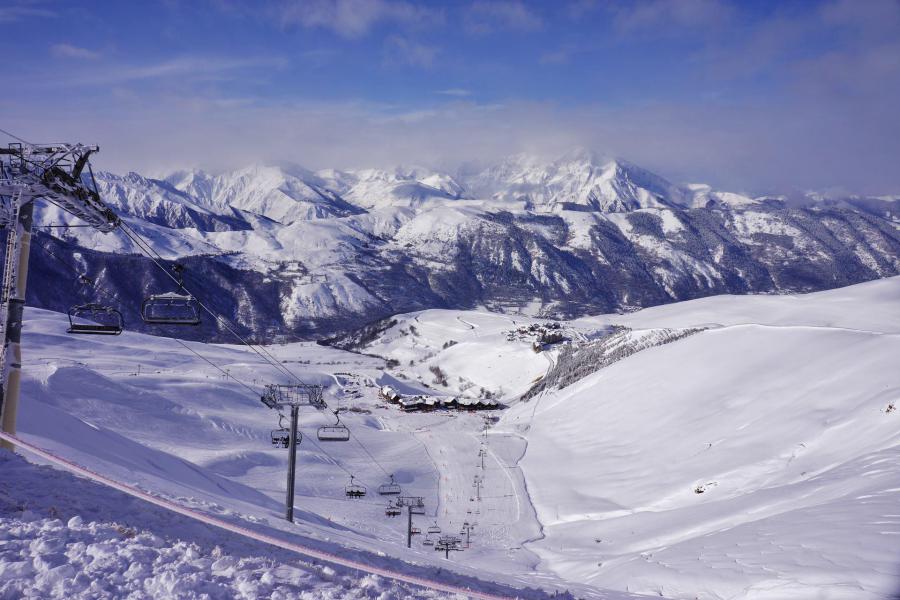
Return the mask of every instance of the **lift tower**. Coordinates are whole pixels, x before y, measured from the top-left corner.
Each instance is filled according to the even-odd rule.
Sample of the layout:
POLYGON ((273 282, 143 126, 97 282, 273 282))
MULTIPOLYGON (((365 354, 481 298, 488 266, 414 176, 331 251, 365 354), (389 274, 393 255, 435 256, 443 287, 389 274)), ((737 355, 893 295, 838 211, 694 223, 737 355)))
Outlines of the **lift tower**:
MULTIPOLYGON (((0 425, 4 433, 15 434, 16 420, 21 371, 21 333, 26 291, 34 200, 43 199, 56 205, 103 232, 110 232, 120 224, 119 218, 100 198, 89 161, 90 155, 98 151, 98 147, 79 144, 31 144, 21 141, 0 149, 0 229, 5 229, 7 234, 0 295, 0 330, 4 341, 0 352, 0 425)), ((10 444, 0 441, 0 447, 12 449, 10 444)))

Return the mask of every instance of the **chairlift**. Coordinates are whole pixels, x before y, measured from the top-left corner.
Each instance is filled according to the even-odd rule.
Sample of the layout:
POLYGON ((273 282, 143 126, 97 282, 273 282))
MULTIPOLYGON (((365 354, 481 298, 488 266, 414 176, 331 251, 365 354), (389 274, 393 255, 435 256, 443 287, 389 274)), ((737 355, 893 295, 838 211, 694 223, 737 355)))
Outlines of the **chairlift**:
POLYGON ((74 306, 68 310, 69 325, 66 333, 75 334, 116 335, 122 334, 124 322, 122 315, 119 311, 111 307, 93 303, 74 306))
POLYGON ((419 535, 422 533, 420 528, 414 526, 410 528, 410 534, 413 535, 419 535))
MULTIPOLYGON (((283 425, 284 416, 279 413, 279 428, 271 431, 271 441, 273 446, 277 448, 288 448, 290 444, 290 430, 283 425)), ((298 430, 297 435, 297 443, 300 443, 302 436, 298 430)))
POLYGON ((438 526, 436 520, 434 524, 434 525, 427 528, 427 532, 429 535, 436 534, 440 534, 442 529, 438 526))
POLYGON ((317 431, 317 437, 319 441, 336 442, 345 442, 350 440, 350 431, 346 426, 341 423, 338 411, 333 411, 337 420, 334 425, 319 427, 317 431))
POLYGON ((148 324, 163 325, 182 325, 195 326, 200 324, 200 309, 198 301, 184 289, 183 280, 183 265, 175 264, 172 268, 176 274, 179 286, 178 291, 150 295, 143 302, 141 306, 141 315, 144 322, 148 324))
POLYGON ((361 498, 366 496, 367 491, 366 487, 360 484, 355 483, 354 476, 351 475, 350 479, 350 483, 345 489, 345 493, 347 497, 352 498, 361 498))
POLYGON ((393 473, 390 476, 390 482, 380 485, 377 492, 381 495, 399 495, 402 491, 400 485, 395 483, 393 473))
POLYGON ((434 546, 435 542, 431 539, 427 537, 423 540, 422 544, 425 546, 434 546))
POLYGON ((395 506, 393 503, 389 503, 385 510, 385 515, 389 517, 395 517, 399 516, 402 512, 402 510, 399 506, 395 506))

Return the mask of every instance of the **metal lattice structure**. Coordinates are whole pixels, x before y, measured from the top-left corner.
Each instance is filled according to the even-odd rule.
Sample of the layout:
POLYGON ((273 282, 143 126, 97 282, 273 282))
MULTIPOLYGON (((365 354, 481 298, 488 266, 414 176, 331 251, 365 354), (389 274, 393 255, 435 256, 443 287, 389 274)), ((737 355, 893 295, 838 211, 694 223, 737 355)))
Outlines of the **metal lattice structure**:
POLYGON ((324 389, 322 385, 310 384, 267 384, 260 401, 269 408, 275 410, 304 406, 311 406, 315 408, 323 409, 327 406, 324 401, 324 389))
MULTIPOLYGON (((99 151, 98 147, 79 144, 32 144, 14 143, 0 150, 0 197, 17 199, 19 206, 38 198, 49 201, 103 232, 110 232, 119 225, 120 219, 100 198, 89 160, 90 155, 99 151)), ((8 206, 8 201, 3 201, 4 209, 0 214, 0 218, 10 217, 15 207, 8 206)))
MULTIPOLYGON (((299 434, 299 409, 303 406, 311 406, 318 409, 323 409, 327 406, 324 401, 324 389, 323 385, 299 383, 300 384, 267 384, 261 397, 261 402, 270 409, 278 411, 281 419, 281 410, 290 409, 290 427, 286 446, 283 433, 277 435, 273 432, 272 443, 276 446, 288 447, 289 453, 285 514, 288 521, 293 522, 294 504, 294 491, 296 472, 296 458, 297 446, 302 438, 299 434)), ((357 497, 365 496, 364 492, 357 497)))
POLYGON ((31 144, 21 141, 0 149, 0 227, 7 232, 0 298, 0 329, 4 340, 0 356, 0 420, 4 432, 14 435, 21 373, 21 333, 25 300, 34 203, 38 199, 49 201, 103 232, 110 232, 120 225, 120 218, 101 200, 89 161, 90 155, 98 151, 98 147, 79 144, 31 144))

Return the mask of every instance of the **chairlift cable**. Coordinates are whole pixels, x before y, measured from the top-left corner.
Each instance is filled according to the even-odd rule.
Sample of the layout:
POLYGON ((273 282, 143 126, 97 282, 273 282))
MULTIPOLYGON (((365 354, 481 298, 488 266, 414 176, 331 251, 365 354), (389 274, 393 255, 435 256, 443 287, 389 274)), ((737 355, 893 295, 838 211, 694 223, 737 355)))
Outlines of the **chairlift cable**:
MULTIPOLYGON (((193 294, 155 258, 151 254, 155 254, 160 260, 164 260, 143 237, 132 228, 123 220, 121 228, 127 237, 133 241, 167 276, 193 296, 197 300, 198 305, 202 308, 221 324, 233 335, 254 352, 267 363, 303 384, 302 380, 267 351, 264 346, 257 346, 249 342, 235 331, 224 319, 216 314, 193 294), (140 244, 135 237, 140 239, 140 244), (145 249, 145 245, 150 251, 145 249)), ((351 436, 363 450, 366 454, 379 468, 386 476, 390 476, 389 472, 376 460, 372 454, 351 431, 351 436)), ((310 439, 309 441, 349 475, 353 475, 346 469, 331 455, 310 439)))
POLYGON ((221 317, 215 313, 183 285, 183 281, 178 279, 155 258, 151 254, 155 254, 160 260, 164 260, 152 247, 147 241, 123 221, 122 228, 126 235, 135 242, 154 263, 171 279, 194 298, 201 307, 234 336, 258 355, 266 362, 284 374, 295 379, 301 384, 305 384, 302 380, 270 354, 262 347, 258 348, 241 336, 221 317), (263 353, 268 354, 268 359, 263 353))
POLYGON ((359 445, 372 461, 373 463, 377 465, 386 476, 390 477, 391 475, 374 457, 371 453, 353 433, 350 429, 350 434, 352 439, 359 445))
POLYGON ((315 442, 313 436, 309 436, 308 441, 317 449, 331 459, 334 465, 336 466, 349 476, 353 477, 358 481, 362 482, 367 488, 372 487, 370 483, 358 477, 352 472, 342 465, 341 462, 315 442))
MULTIPOLYGON (((126 236, 134 242, 140 250, 146 254, 151 261, 171 279, 194 298, 200 306, 227 330, 271 366, 275 367, 280 372, 296 379, 299 383, 304 384, 304 382, 291 371, 273 357, 268 358, 254 345, 250 343, 236 332, 224 319, 216 314, 201 301, 192 293, 184 287, 182 282, 181 282, 155 258, 151 254, 146 248, 153 249, 142 237, 123 221, 122 224, 122 229, 126 236), (136 238, 141 239, 140 243, 136 238)), ((154 250, 153 253, 159 255, 154 250)))
POLYGON ((26 144, 30 146, 36 145, 23 139, 3 129, 0 129, 0 133, 3 133, 13 138, 22 143, 26 144))
POLYGON ((226 370, 219 366, 190 347, 182 340, 177 338, 172 338, 186 349, 218 370, 224 375, 248 390, 255 396, 259 396, 259 391, 252 388, 226 370))

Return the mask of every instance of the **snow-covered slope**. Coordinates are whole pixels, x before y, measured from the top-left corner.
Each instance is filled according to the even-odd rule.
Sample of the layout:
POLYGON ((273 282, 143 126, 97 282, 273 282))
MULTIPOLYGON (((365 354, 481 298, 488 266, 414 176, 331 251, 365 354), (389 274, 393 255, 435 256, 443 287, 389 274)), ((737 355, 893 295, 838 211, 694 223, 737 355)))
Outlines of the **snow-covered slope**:
MULTIPOLYGON (((218 174, 184 170, 161 180, 98 174, 101 191, 164 259, 186 262, 195 293, 237 321, 244 334, 262 338, 277 329, 297 340, 349 330, 390 315, 433 308, 471 309, 479 307, 532 316, 569 318, 720 294, 814 291, 900 274, 900 203, 884 199, 826 199, 808 206, 773 198, 755 199, 697 184, 681 187, 632 164, 579 151, 551 161, 522 155, 455 176, 422 168, 311 171, 292 165, 256 166, 218 174)), ((113 296, 133 327, 142 328, 135 307, 158 287, 156 265, 132 255, 140 250, 122 231, 104 235, 87 228, 38 229, 29 299, 35 305, 62 311, 77 302, 113 296), (98 283, 80 299, 63 292, 57 282, 75 277, 50 254, 80 256, 78 268, 98 283)), ((73 219, 56 208, 40 207, 37 225, 68 223, 73 219)), ((222 339, 223 330, 205 325, 189 334, 207 340, 222 339)))
POLYGON ((544 537, 529 546, 543 558, 543 565, 566 578, 601 586, 681 598, 883 598, 899 589, 900 523, 895 514, 900 497, 900 370, 900 278, 801 297, 713 298, 662 307, 594 322, 642 328, 704 326, 710 329, 673 343, 637 353, 555 393, 548 393, 514 407, 499 425, 526 436, 529 445, 522 464, 544 537))
POLYGON ((466 191, 451 176, 421 168, 398 168, 392 171, 376 169, 367 169, 356 171, 346 171, 326 170, 316 173, 330 188, 335 190, 351 203, 368 210, 395 207, 420 206, 424 203, 436 200, 454 200, 464 197, 466 191))
POLYGON ((223 210, 233 207, 272 219, 286 225, 296 221, 344 216, 361 212, 357 208, 347 203, 334 192, 322 186, 310 172, 298 167, 262 166, 258 165, 215 176, 200 172, 178 172, 166 178, 173 186, 196 197, 211 206, 223 210))
MULTIPOLYGON (((63 316, 30 308, 26 312, 20 434, 28 441, 120 481, 245 527, 386 567, 467 582, 481 589, 541 598, 524 588, 573 591, 580 598, 624 598, 635 592, 680 599, 884 598, 900 587, 897 505, 900 500, 900 373, 900 277, 805 296, 759 297, 721 296, 621 315, 598 316, 560 324, 481 311, 431 310, 400 316, 355 337, 365 355, 308 343, 269 346, 266 350, 303 379, 326 384, 326 398, 354 434, 350 443, 328 445, 316 441, 316 427, 334 422, 330 414, 303 410, 295 526, 282 521, 285 453, 269 444, 278 419, 257 400, 261 385, 288 379, 243 347, 190 343, 127 332, 115 339, 66 336, 63 316), (405 395, 467 395, 477 387, 496 392, 509 409, 479 413, 451 410, 408 413, 378 396, 385 384, 405 395), (407 550, 403 522, 385 516, 386 501, 374 492, 392 473, 406 494, 423 496, 427 515, 414 518, 422 533, 407 550), (464 522, 476 523, 470 547, 445 559, 422 543, 429 524, 455 535, 464 522), (370 491, 365 499, 353 502, 343 495, 351 474, 370 491), (516 398, 545 372, 556 382, 524 401, 516 398), (567 366, 577 367, 575 379, 556 376, 567 366)), ((5 462, 0 474, 0 585, 14 591, 30 586, 57 598, 82 588, 64 586, 59 553, 65 545, 74 567, 97 573, 112 590, 124 591, 144 580, 151 586, 174 585, 170 571, 254 598, 308 584, 315 593, 339 593, 320 579, 331 579, 364 595, 405 593, 349 574, 283 570, 286 559, 229 539, 216 552, 214 536, 176 521, 165 525, 156 509, 126 521, 127 505, 86 487, 84 502, 67 500, 70 481, 48 480, 20 462, 5 462), (141 554, 133 573, 101 559, 115 551, 141 554), (115 538, 119 526, 135 529, 135 538, 115 538), (23 507, 31 487, 40 498, 23 507), (157 539, 170 539, 168 550, 157 548, 157 539), (97 506, 110 506, 109 516, 98 515, 97 506), (241 560, 213 565, 226 555, 241 560)))
POLYGON ((479 196, 492 196, 506 200, 525 200, 531 207, 547 210, 577 207, 605 212, 625 212, 641 208, 657 208, 683 204, 682 194, 679 189, 664 179, 634 165, 620 160, 602 160, 590 151, 578 150, 552 162, 543 161, 529 155, 516 155, 465 180, 467 185, 479 196))

